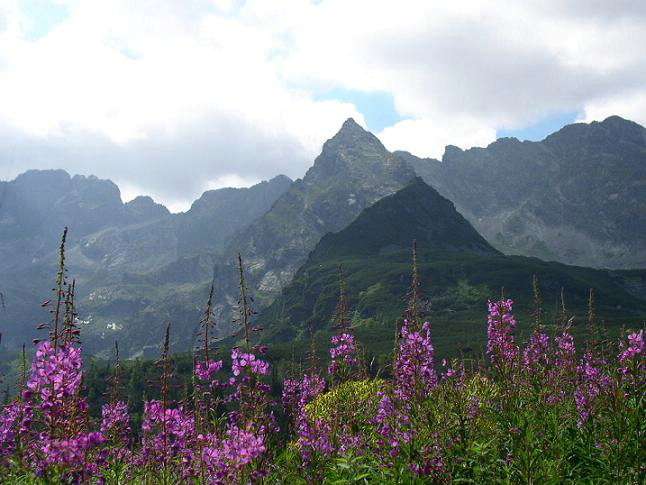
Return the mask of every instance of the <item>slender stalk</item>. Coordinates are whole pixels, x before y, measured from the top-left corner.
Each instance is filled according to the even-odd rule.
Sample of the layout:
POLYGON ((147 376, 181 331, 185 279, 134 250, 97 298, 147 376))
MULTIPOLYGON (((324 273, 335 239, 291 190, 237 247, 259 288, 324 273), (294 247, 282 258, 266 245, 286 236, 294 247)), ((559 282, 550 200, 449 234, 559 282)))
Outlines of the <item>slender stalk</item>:
POLYGON ((419 272, 418 262, 417 245, 416 240, 413 240, 412 249, 412 280, 409 292, 408 307, 406 313, 406 317, 410 324, 412 324, 412 328, 418 329, 419 325, 421 324, 420 319, 420 310, 419 306, 421 298, 421 290, 419 272))
POLYGON ((115 361, 113 381, 112 385, 111 394, 111 403, 114 404, 118 401, 120 381, 120 359, 119 352, 118 341, 115 341, 115 361))
POLYGON ((310 348, 309 363, 310 371, 310 375, 318 374, 318 360, 316 344, 315 336, 312 327, 311 320, 308 324, 311 339, 310 348))
POLYGON ((348 306, 345 281, 342 268, 339 264, 338 271, 339 294, 337 306, 335 312, 336 325, 341 333, 349 332, 350 326, 348 322, 348 306))
POLYGON ((535 331, 540 333, 543 319, 543 303, 540 288, 538 277, 534 273, 532 280, 532 284, 534 300, 534 305, 535 331))
POLYGON ((61 305, 65 298, 64 285, 65 287, 65 275, 66 271, 65 266, 65 246, 68 230, 67 226, 65 226, 63 233, 59 250, 59 267, 57 275, 55 291, 56 293, 56 300, 53 318, 53 328, 50 339, 54 346, 54 350, 56 351, 58 347, 59 327, 61 312, 61 305))
POLYGON ((241 256, 239 253, 238 256, 239 278, 240 294, 239 310, 240 312, 241 322, 240 322, 243 327, 244 333, 245 348, 246 352, 250 352, 250 335, 249 318, 251 313, 248 298, 248 292, 245 281, 243 261, 241 256))
POLYGON ((169 376, 170 372, 169 359, 169 345, 170 323, 167 323, 166 328, 161 362, 162 366, 161 395, 162 393, 162 420, 163 448, 164 457, 163 462, 163 483, 166 485, 167 481, 167 458, 168 442, 166 420, 166 412, 168 405, 169 376))
POLYGON ((211 324, 212 312, 212 302, 214 291, 214 287, 211 283, 206 309, 202 322, 202 336, 204 340, 204 356, 206 364, 208 365, 209 359, 209 329, 211 324))
POLYGON ((27 366, 26 351, 26 347, 24 342, 22 346, 21 359, 21 366, 19 386, 19 399, 22 400, 22 395, 26 385, 27 381, 27 366))

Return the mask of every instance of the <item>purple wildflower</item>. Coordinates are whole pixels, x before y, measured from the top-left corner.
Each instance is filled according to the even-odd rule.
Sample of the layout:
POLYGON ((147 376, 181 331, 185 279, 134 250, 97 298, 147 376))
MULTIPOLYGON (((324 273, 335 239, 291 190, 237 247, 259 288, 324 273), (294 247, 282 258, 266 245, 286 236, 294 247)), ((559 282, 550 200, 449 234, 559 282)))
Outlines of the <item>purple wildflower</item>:
POLYGON ((267 376, 269 371, 269 364, 266 362, 257 358, 253 353, 242 353, 239 348, 234 348, 231 353, 232 363, 232 372, 234 376, 238 377, 244 368, 248 368, 253 374, 267 376))
POLYGON ((488 319, 488 339, 487 352, 493 364, 500 368, 504 366, 512 364, 516 359, 518 355, 518 348, 514 341, 513 332, 516 325, 516 321, 513 316, 512 311, 513 301, 510 299, 488 303, 489 312, 488 319))
POLYGON ((602 374, 600 366, 606 362, 596 360, 593 356, 591 352, 586 352, 576 370, 580 381, 579 385, 575 391, 575 401, 579 414, 578 426, 582 427, 586 423, 592 414, 593 409, 596 400, 599 395, 613 385, 613 380, 608 376, 602 374))
POLYGON ((35 394, 40 400, 40 408, 46 418, 50 421, 63 417, 65 404, 69 403, 70 399, 77 396, 81 386, 82 374, 81 368, 82 364, 80 349, 74 347, 70 345, 62 345, 57 349, 47 340, 39 346, 32 364, 32 373, 26 385, 27 389, 26 397, 30 397, 35 394))
POLYGON ((115 442, 126 444, 131 430, 130 423, 130 419, 127 406, 123 401, 116 401, 118 402, 105 404, 102 408, 102 419, 100 431, 107 437, 115 442))
MULTIPOLYGON (((644 347, 644 333, 641 329, 638 333, 636 331, 628 336, 628 344, 626 348, 618 356, 619 362, 623 364, 627 360, 631 360, 643 353, 644 347)), ((625 346, 622 341, 619 346, 623 349, 625 346)))
POLYGON ((429 322, 425 322, 420 331, 409 331, 409 321, 404 321, 401 332, 402 338, 397 358, 394 365, 395 389, 396 396, 404 402, 415 399, 419 402, 427 396, 431 389, 437 385, 437 377, 434 367, 434 351, 431 339, 429 322))
POLYGON ((220 438, 214 433, 209 434, 205 440, 206 444, 202 451, 202 460, 208 468, 210 479, 209 484, 246 483, 250 472, 245 475, 249 465, 263 456, 266 450, 264 433, 258 433, 246 430, 233 425, 228 428, 224 437, 220 438))
POLYGON ((200 361, 196 364, 195 374, 200 380, 204 381, 208 381, 212 379, 212 376, 221 370, 223 366, 223 362, 221 360, 219 361, 209 360, 208 362, 200 361))
POLYGON ((330 353, 331 361, 328 367, 328 373, 332 376, 337 375, 347 377, 352 373, 351 369, 359 364, 356 357, 357 349, 355 343, 354 338, 351 334, 346 332, 332 337, 331 341, 333 345, 330 349, 330 353))
POLYGON ((9 456, 16 451, 18 440, 27 438, 31 430, 31 423, 33 419, 33 411, 30 402, 15 401, 4 408, 0 414, 0 459, 5 456, 9 456))
POLYGON ((166 464, 170 463, 177 458, 181 458, 190 451, 192 440, 194 436, 194 418, 185 413, 182 407, 173 409, 169 408, 164 409, 161 402, 155 400, 145 402, 144 419, 142 426, 143 433, 141 455, 143 462, 152 465, 156 465, 160 462, 166 464))
POLYGON ((548 352, 549 350, 549 336, 539 332, 534 332, 530 338, 530 341, 524 350, 523 357, 524 365, 527 370, 533 369, 540 365, 546 366, 549 362, 548 352))

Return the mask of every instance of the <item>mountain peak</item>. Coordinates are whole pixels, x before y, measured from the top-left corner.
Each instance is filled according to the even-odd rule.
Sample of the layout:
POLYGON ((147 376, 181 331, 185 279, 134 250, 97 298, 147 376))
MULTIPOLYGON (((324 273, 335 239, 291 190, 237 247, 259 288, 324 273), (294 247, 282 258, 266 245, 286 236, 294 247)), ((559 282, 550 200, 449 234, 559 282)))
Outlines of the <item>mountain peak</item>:
POLYGON ((343 124, 341 130, 354 130, 358 129, 364 131, 366 131, 354 120, 355 119, 351 117, 347 119, 346 119, 343 124))
MULTIPOLYGON (((363 128, 350 117, 332 138, 326 141, 320 154, 315 161, 314 166, 309 169, 304 179, 310 182, 319 179, 335 180, 344 186, 357 185, 379 187, 378 192, 392 193, 408 183, 415 175, 413 169, 399 158, 392 155, 375 135, 363 128), (392 190, 387 187, 394 183, 392 190)), ((356 189, 349 189, 352 193, 356 189)))
POLYGON ((608 117, 601 122, 595 121, 588 123, 582 122, 566 125, 558 131, 548 136, 545 140, 546 143, 553 145, 579 145, 583 143, 606 147, 611 150, 613 146, 618 146, 617 142, 620 140, 624 143, 628 143, 633 144, 639 147, 646 147, 646 129, 637 123, 623 118, 616 115, 608 117))
POLYGON ((290 184, 294 181, 291 178, 286 175, 282 174, 280 174, 275 176, 268 180, 269 183, 286 183, 290 184))
POLYGON ((428 250, 439 251, 467 252, 481 254, 500 254, 483 239, 463 216, 457 212, 452 202, 442 196, 419 177, 415 177, 403 188, 397 192, 380 200, 363 211, 349 226, 337 233, 330 233, 323 238, 313 253, 314 258, 327 257, 331 254, 342 253, 346 255, 358 252, 365 254, 380 254, 384 251, 407 250, 414 239, 428 250))
POLYGON ((341 128, 329 142, 339 142, 343 144, 356 143, 377 143, 381 146, 383 146, 376 136, 362 127, 352 118, 348 118, 343 124, 341 128))

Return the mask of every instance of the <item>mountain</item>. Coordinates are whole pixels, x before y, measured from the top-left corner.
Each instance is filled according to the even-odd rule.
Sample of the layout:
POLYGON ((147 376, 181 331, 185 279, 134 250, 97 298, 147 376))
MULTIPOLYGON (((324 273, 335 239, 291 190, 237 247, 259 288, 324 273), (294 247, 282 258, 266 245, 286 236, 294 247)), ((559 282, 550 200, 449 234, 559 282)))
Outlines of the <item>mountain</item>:
POLYGON ((70 176, 63 170, 36 171, 32 170, 21 175, 11 182, 0 182, 0 249, 3 256, 0 261, 0 271, 20 267, 42 257, 56 247, 64 225, 73 221, 76 229, 76 238, 110 225, 123 223, 127 218, 129 213, 122 204, 118 187, 110 181, 100 180, 95 177, 70 176))
POLYGON ((614 115, 601 122, 571 124, 539 142, 519 141, 514 138, 502 138, 484 148, 473 148, 465 151, 449 145, 441 161, 419 158, 405 152, 396 152, 397 156, 412 166, 425 181, 455 203, 457 208, 491 244, 506 254, 519 254, 584 266, 614 268, 646 268, 646 128, 614 115))
POLYGON ((228 188, 207 191, 197 200, 193 203, 189 211, 179 216, 180 220, 178 246, 178 253, 185 255, 192 255, 207 251, 220 251, 226 238, 237 231, 243 229, 251 222, 263 215, 281 195, 289 189, 292 183, 291 179, 282 174, 268 181, 264 181, 249 188, 228 188))
MULTIPOLYGON (((123 204, 118 187, 112 181, 77 175, 73 177, 63 170, 31 171, 19 175, 14 181, 0 182, 0 280, 0 288, 5 304, 0 314, 0 330, 3 334, 3 343, 16 347, 34 337, 33 327, 49 316, 38 304, 48 298, 56 275, 58 248, 63 227, 69 227, 66 249, 68 276, 77 280, 77 302, 82 320, 86 322, 87 350, 97 350, 110 344, 110 337, 133 322, 145 322, 149 303, 161 308, 166 300, 175 294, 174 286, 178 279, 185 283, 184 291, 192 291, 211 279, 214 257, 222 248, 222 242, 228 235, 250 223, 269 209, 275 200, 291 186, 291 180, 282 175, 249 188, 212 190, 204 193, 186 213, 174 214, 145 195, 123 204)), ((201 293, 194 301, 203 299, 201 293)))
POLYGON ((324 236, 278 298, 258 316, 257 325, 265 328, 264 338, 280 343, 309 339, 308 326, 318 333, 329 333, 338 295, 338 267, 343 267, 351 316, 357 331, 372 351, 384 354, 391 349, 395 321, 401 318, 405 305, 403 300, 411 281, 411 242, 416 239, 422 286, 431 303, 430 317, 439 348, 447 355, 461 348, 479 349, 486 335, 486 301, 497 297, 504 286, 505 294, 517 300, 516 310, 528 319, 534 305, 531 283, 534 273, 538 276, 547 308, 552 308, 563 286, 569 309, 584 312, 589 288, 595 288, 599 314, 617 325, 625 321, 638 322, 646 315, 646 271, 617 271, 597 270, 541 261, 535 258, 503 255, 484 240, 450 202, 417 177, 408 186, 368 207, 346 229, 324 236))
POLYGON ((6 344, 16 346, 32 337, 31 328, 48 315, 37 303, 48 297, 56 271, 56 251, 63 225, 70 226, 67 250, 69 274, 77 279, 79 317, 84 323, 84 347, 88 352, 106 352, 117 338, 125 355, 156 355, 165 321, 173 322, 172 346, 180 351, 192 347, 210 283, 215 280, 215 311, 219 336, 230 336, 236 329, 233 324, 238 294, 237 254, 245 260, 247 280, 257 311, 272 305, 263 318, 274 335, 301 336, 303 319, 316 319, 320 324, 334 305, 335 265, 340 261, 349 268, 349 281, 364 290, 357 314, 382 323, 396 317, 406 285, 410 239, 417 238, 425 263, 437 318, 458 312, 471 319, 487 297, 495 296, 503 285, 525 298, 532 273, 543 273, 552 299, 563 281, 572 291, 575 304, 582 304, 589 285, 600 289, 602 302, 616 302, 627 316, 637 311, 626 295, 643 292, 642 272, 599 272, 499 254, 527 255, 574 264, 618 268, 646 267, 645 130, 637 124, 613 116, 601 123, 571 125, 537 143, 504 138, 487 147, 466 150, 448 146, 442 161, 419 158, 404 152, 390 153, 377 138, 349 118, 324 147, 303 178, 294 182, 282 176, 246 189, 223 189, 205 192, 185 214, 172 214, 146 196, 123 205, 117 185, 94 177, 71 177, 63 171, 30 171, 9 182, 0 182, 0 288, 7 306, 0 314, 0 331, 6 344), (416 180, 387 216, 381 201, 407 186, 418 174, 441 195, 429 191, 416 180), (304 274, 298 269, 312 257, 321 259, 325 272, 311 265, 304 274), (301 293, 308 303, 284 297, 301 293), (379 263, 374 268, 366 253, 379 263), (360 271, 353 262, 367 265, 360 271))
POLYGON ((235 310, 238 291, 237 253, 241 254, 246 264, 248 285, 255 297, 257 306, 261 307, 269 303, 292 278, 296 271, 324 234, 344 228, 364 209, 384 197, 397 191, 416 176, 409 165, 391 154, 375 136, 362 128, 353 119, 348 119, 337 134, 324 144, 321 152, 303 178, 294 182, 290 189, 277 199, 269 211, 249 226, 233 235, 227 242, 216 269, 216 292, 218 300, 218 318, 225 332, 235 310))
POLYGON ((339 256, 348 257, 356 255, 374 257, 400 251, 409 252, 413 239, 435 251, 450 251, 468 254, 500 254, 456 211, 452 202, 441 196, 424 182, 420 177, 416 177, 404 188, 392 195, 385 197, 366 209, 347 227, 339 232, 326 234, 309 256, 308 261, 314 263, 339 256))

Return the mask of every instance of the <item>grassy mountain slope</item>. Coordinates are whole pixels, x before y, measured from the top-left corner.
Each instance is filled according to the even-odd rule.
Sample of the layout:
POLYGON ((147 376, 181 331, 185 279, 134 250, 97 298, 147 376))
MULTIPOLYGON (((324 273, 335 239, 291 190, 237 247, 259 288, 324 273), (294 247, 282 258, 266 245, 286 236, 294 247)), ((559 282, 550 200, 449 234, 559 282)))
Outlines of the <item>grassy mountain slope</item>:
MULTIPOLYGON (((417 239, 420 273, 425 293, 431 304, 429 313, 439 354, 454 355, 458 352, 474 352, 482 346, 486 336, 486 302, 499 296, 503 287, 505 294, 515 299, 517 313, 525 318, 520 331, 527 331, 529 318, 533 309, 532 276, 537 274, 541 287, 545 308, 548 313, 555 307, 563 287, 568 309, 581 315, 585 313, 589 288, 594 288, 600 317, 616 327, 627 322, 638 322, 646 316, 646 271, 607 271, 571 266, 524 257, 503 255, 488 244, 455 209, 452 204, 419 179, 415 179, 409 186, 369 207, 347 228, 323 238, 283 292, 258 318, 258 324, 266 329, 264 337, 277 343, 309 339, 308 325, 321 335, 329 335, 338 293, 338 267, 342 266, 347 282, 347 293, 358 335, 376 353, 385 354, 391 349, 396 319, 400 319, 405 306, 404 297, 410 284, 412 239, 417 239)), ((577 332, 585 331, 581 323, 577 332)))

